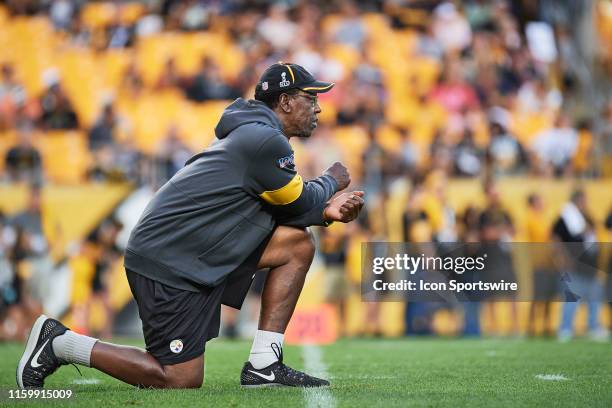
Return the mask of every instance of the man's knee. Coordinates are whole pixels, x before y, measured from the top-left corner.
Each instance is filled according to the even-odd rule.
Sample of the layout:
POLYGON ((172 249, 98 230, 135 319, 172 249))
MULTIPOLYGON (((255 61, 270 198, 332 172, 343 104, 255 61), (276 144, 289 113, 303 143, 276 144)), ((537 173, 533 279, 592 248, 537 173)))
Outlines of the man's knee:
POLYGON ((203 371, 199 372, 182 372, 184 373, 177 372, 167 373, 164 388, 186 389, 201 388, 203 383, 203 371))
POLYGON ((167 365, 163 367, 164 378, 162 388, 200 388, 203 383, 204 374, 203 365, 203 358, 198 358, 187 362, 174 365, 167 365))
POLYGON ((295 257, 308 262, 309 263, 311 262, 314 256, 316 250, 314 237, 312 233, 309 229, 305 228, 304 229, 292 228, 293 232, 291 250, 294 256, 295 257))
POLYGON ((258 269, 269 268, 273 268, 291 263, 298 262, 305 265, 310 265, 314 256, 315 250, 315 245, 312 233, 308 229, 283 226, 278 226, 275 231, 262 256, 258 265, 258 269))

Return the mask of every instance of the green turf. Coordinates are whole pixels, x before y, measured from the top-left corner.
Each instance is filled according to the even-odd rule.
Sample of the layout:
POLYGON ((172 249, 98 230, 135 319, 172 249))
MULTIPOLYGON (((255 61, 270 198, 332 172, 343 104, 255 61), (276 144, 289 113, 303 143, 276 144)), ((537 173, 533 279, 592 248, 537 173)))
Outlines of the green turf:
MULTIPOLYGON (((332 382, 329 392, 338 407, 410 406, 532 406, 543 407, 612 406, 612 343, 597 343, 578 341, 562 344, 549 340, 495 340, 403 339, 399 340, 345 340, 323 348, 323 359, 332 382), (561 381, 544 381, 535 377, 539 374, 560 374, 568 379, 561 381)), ((70 403, 45 401, 45 406, 93 407, 98 406, 188 407, 195 406, 230 407, 235 406, 287 408, 306 405, 304 391, 297 389, 271 389, 241 390, 238 384, 239 373, 250 346, 249 342, 234 342, 215 340, 207 345, 205 386, 200 390, 180 391, 138 390, 91 369, 82 368, 82 378, 72 366, 63 367, 47 380, 47 388, 69 388, 74 390, 75 396, 70 403), (100 384, 74 385, 74 379, 100 379, 100 384)), ((1 344, 0 349, 1 405, 11 405, 6 398, 7 389, 15 389, 14 371, 23 347, 18 344, 1 344)), ((285 361, 296 368, 304 367, 302 348, 287 346, 285 361)), ((18 406, 41 405, 21 402, 18 406)))

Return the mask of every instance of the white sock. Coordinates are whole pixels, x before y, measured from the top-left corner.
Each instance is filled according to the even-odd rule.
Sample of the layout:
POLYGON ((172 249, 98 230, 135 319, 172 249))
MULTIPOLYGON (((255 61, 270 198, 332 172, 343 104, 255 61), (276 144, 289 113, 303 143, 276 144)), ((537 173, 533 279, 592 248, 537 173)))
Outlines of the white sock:
POLYGON ((64 334, 56 337, 53 341, 52 345, 55 355, 61 360, 68 363, 73 363, 83 365, 89 367, 91 354, 93 348, 98 339, 76 333, 68 329, 64 334))
POLYGON ((255 369, 262 369, 279 360, 271 345, 275 343, 279 346, 279 350, 282 349, 284 338, 284 334, 280 333, 260 330, 257 330, 248 360, 255 369))

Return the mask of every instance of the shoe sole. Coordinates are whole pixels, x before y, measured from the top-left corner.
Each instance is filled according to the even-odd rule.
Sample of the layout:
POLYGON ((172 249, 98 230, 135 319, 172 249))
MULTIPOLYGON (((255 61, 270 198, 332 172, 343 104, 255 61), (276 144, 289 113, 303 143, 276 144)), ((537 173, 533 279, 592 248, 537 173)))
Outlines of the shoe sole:
POLYGON ((282 386, 289 387, 285 385, 278 383, 267 383, 265 384, 245 385, 240 384, 242 388, 250 389, 253 388, 260 388, 279 387, 284 387, 282 386))
POLYGON ((39 338, 42 327, 44 323, 48 318, 47 316, 41 315, 36 321, 33 325, 27 340, 26 347, 19 362, 16 373, 16 377, 17 383, 20 389, 24 389, 24 387, 22 379, 23 371, 35 348, 39 338))
POLYGON ((328 388, 331 386, 329 385, 313 386, 307 387, 303 387, 291 386, 283 384, 277 383, 266 383, 268 384, 247 385, 242 385, 241 383, 241 388, 247 388, 245 389, 255 388, 259 388, 278 387, 299 388, 328 388))

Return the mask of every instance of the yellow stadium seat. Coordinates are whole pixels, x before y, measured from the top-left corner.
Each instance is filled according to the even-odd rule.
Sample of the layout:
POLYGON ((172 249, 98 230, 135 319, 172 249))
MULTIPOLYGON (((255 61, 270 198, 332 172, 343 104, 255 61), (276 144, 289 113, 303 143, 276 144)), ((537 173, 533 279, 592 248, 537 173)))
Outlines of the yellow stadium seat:
POLYGON ((87 2, 81 11, 81 19, 85 25, 91 28, 97 28, 105 26, 111 22, 117 13, 117 6, 110 2, 87 2))
POLYGON ((330 43, 325 49, 324 53, 327 58, 333 59, 337 61, 343 65, 347 72, 352 72, 355 67, 361 62, 361 57, 358 51, 354 48, 350 46, 337 43, 330 43))
POLYGON ((52 131, 54 132, 41 133, 36 136, 35 143, 41 154, 43 162, 43 166, 46 176, 51 180, 58 183, 78 184, 84 181, 91 161, 87 145, 86 135, 83 132, 73 131, 64 132, 60 131, 52 131))
POLYGON ((115 90, 119 88, 123 78, 124 73, 131 59, 131 51, 120 49, 110 49, 103 53, 95 54, 95 63, 99 70, 99 74, 104 88, 110 90, 115 90))
POLYGON ((224 109, 232 101, 211 101, 199 104, 190 102, 185 102, 177 118, 176 124, 178 128, 183 141, 194 151, 199 152, 209 145, 213 141, 215 137, 214 129, 218 122, 224 109))
POLYGON ((417 120, 419 113, 419 106, 414 98, 409 97, 408 95, 397 92, 389 92, 389 103, 386 104, 385 109, 385 116, 388 122, 391 124, 403 127, 409 127, 417 120))
POLYGON ((391 126, 387 125, 382 125, 377 131, 376 136, 376 140, 382 148, 389 152, 393 154, 397 154, 401 151, 402 143, 403 142, 400 133, 396 129, 391 126))
POLYGON ((182 34, 176 37, 177 43, 175 47, 177 60, 177 67, 180 71, 191 74, 195 73, 200 66, 202 57, 206 56, 211 58, 219 65, 221 76, 225 79, 232 79, 236 77, 243 68, 244 61, 244 57, 241 51, 226 37, 220 34, 208 32, 182 34))
POLYGON ((511 115, 510 124, 509 128, 521 143, 526 144, 530 144, 539 133, 549 128, 553 125, 554 119, 551 114, 543 112, 526 112, 528 113, 513 112, 511 115))
POLYGON ((57 65, 61 73, 61 80, 65 91, 68 95, 74 107, 82 126, 87 127, 91 126, 95 121, 99 115, 103 97, 105 92, 104 79, 104 67, 99 65, 93 51, 85 49, 79 49, 73 48, 58 54, 57 65))
POLYGON ((343 17, 338 14, 327 14, 322 18, 321 23, 321 30, 324 36, 331 37, 335 32, 338 28, 339 25, 342 21, 343 17))
POLYGON ((410 56, 414 54, 418 44, 418 36, 417 32, 411 29, 404 29, 400 30, 393 30, 393 39, 395 44, 399 49, 402 54, 406 56, 410 56))
POLYGON ((139 40, 136 51, 136 56, 137 64, 140 68, 145 84, 152 86, 156 83, 161 73, 166 60, 174 55, 172 39, 173 34, 166 33, 146 37, 139 40))
POLYGON ((121 22, 128 24, 133 24, 143 15, 146 10, 144 3, 138 2, 128 2, 120 5, 120 18, 121 22))
POLYGON ((490 139, 488 121, 486 116, 484 112, 479 111, 470 113, 469 118, 470 123, 473 130, 474 141, 477 145, 482 148, 486 148, 488 144, 490 139))
POLYGON ((318 117, 319 121, 326 124, 335 125, 337 114, 337 109, 334 103, 330 101, 323 99, 319 99, 319 105, 321 108, 321 112, 318 117))
POLYGON ((160 142, 166 134, 169 126, 175 123, 180 113, 184 107, 184 102, 180 93, 173 91, 166 91, 162 92, 148 92, 144 93, 136 100, 119 100, 117 104, 117 108, 121 115, 125 115, 133 126, 134 142, 138 148, 147 153, 153 153, 157 148, 160 142))
POLYGON ((91 295, 91 283, 95 274, 95 263, 85 255, 78 255, 70 258, 70 268, 72 272, 71 304, 82 305, 86 303, 91 295))
POLYGON ((338 127, 333 130, 333 136, 337 143, 345 149, 344 153, 346 160, 346 164, 355 180, 361 174, 362 162, 362 156, 369 144, 369 139, 368 132, 363 128, 359 126, 341 126, 343 127, 338 127))
POLYGON ((425 27, 430 24, 430 18, 429 14, 426 10, 406 8, 398 8, 398 16, 401 21, 405 24, 411 26, 418 26, 425 27))
POLYGON ((200 65, 203 56, 209 56, 219 65, 222 76, 227 79, 235 79, 244 67, 244 54, 224 36, 216 33, 203 32, 201 33, 166 33, 152 36, 142 39, 139 43, 136 53, 138 64, 142 69, 143 78, 146 84, 154 85, 160 76, 167 60, 171 57, 175 58, 177 70, 181 75, 192 75, 196 73, 200 65))
POLYGON ((362 20, 367 27, 368 33, 370 38, 378 38, 383 39, 387 37, 392 31, 388 19, 385 15, 378 13, 366 13, 362 15, 362 20))
POLYGON ((440 63, 435 58, 426 57, 420 56, 422 57, 413 57, 408 59, 407 63, 410 68, 410 72, 415 78, 418 93, 423 94, 428 93, 436 83, 440 73, 441 67, 440 63))
POLYGON ((2 34, 0 38, 0 59, 11 63, 15 66, 17 75, 24 84, 29 95, 36 97, 44 88, 41 76, 45 69, 53 66, 54 60, 54 52, 56 48, 57 38, 48 19, 43 17, 13 17, 0 27, 2 34))
POLYGON ((413 123, 411 127, 412 140, 416 143, 425 148, 427 148, 431 143, 437 131, 444 127, 447 118, 447 114, 443 107, 437 103, 433 102, 430 102, 423 105, 418 108, 417 119, 413 123))

